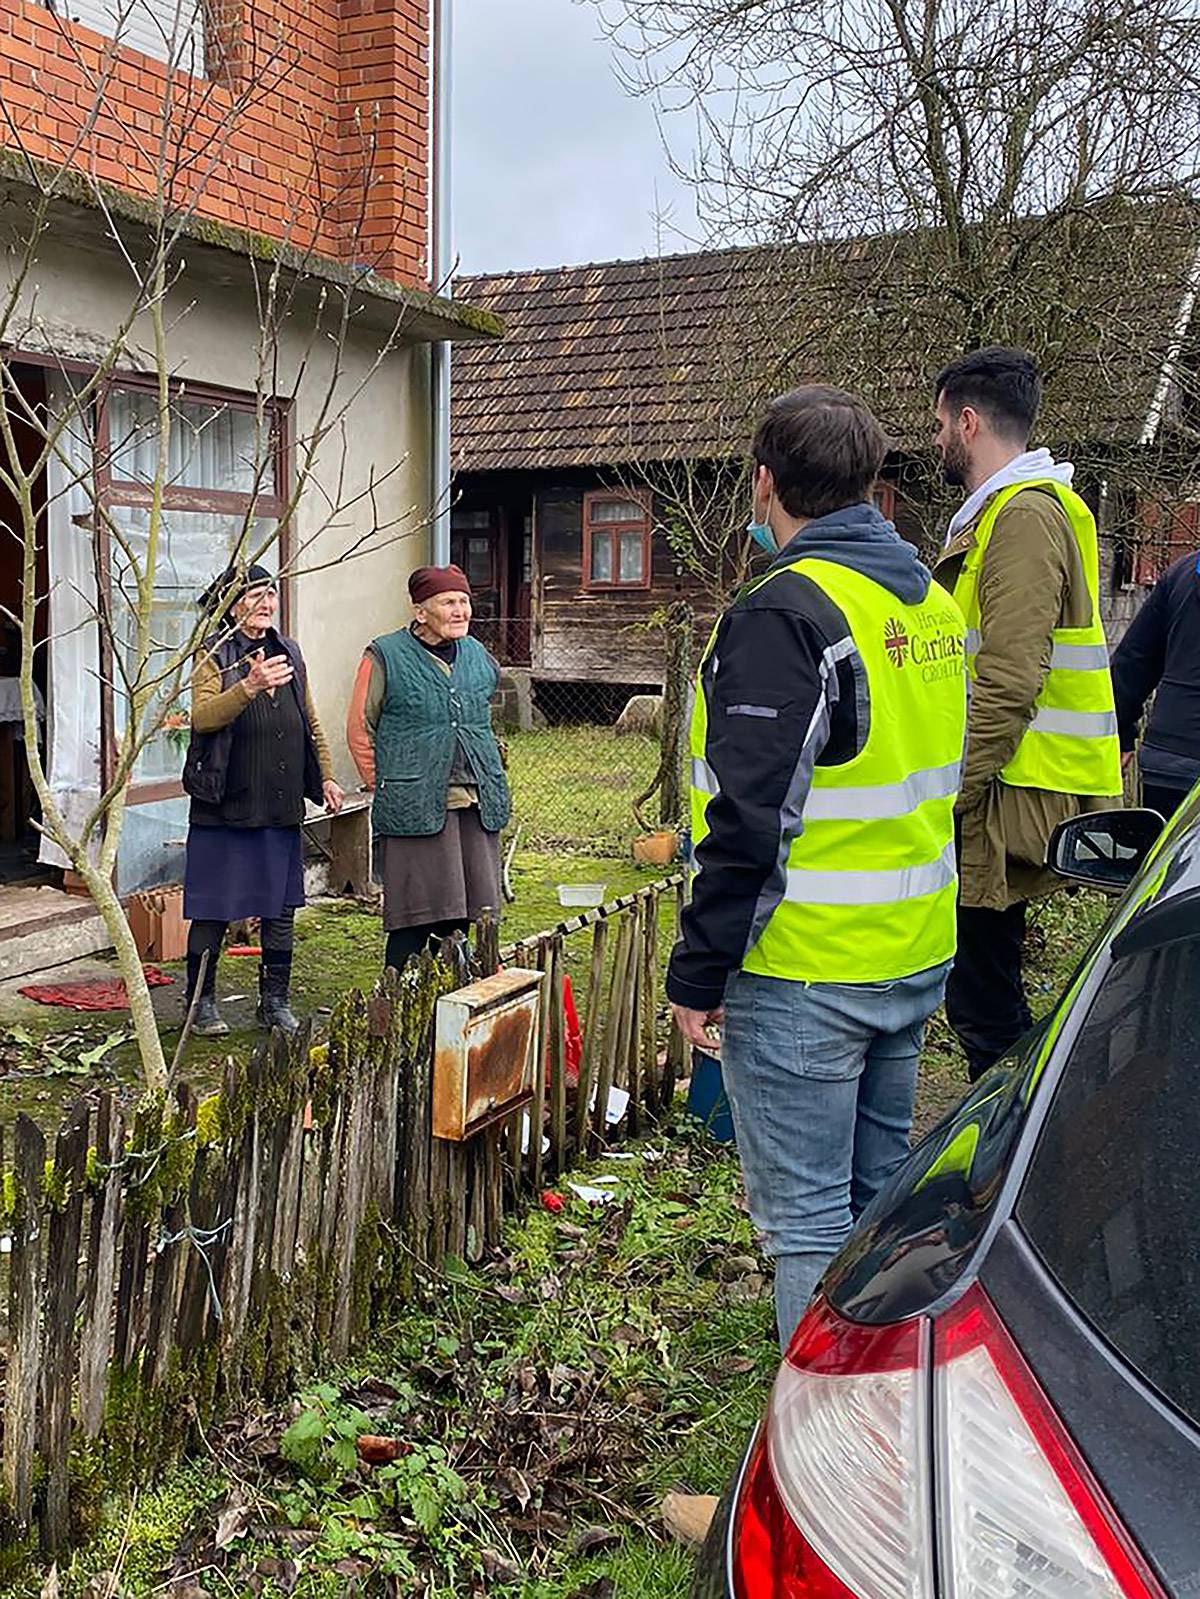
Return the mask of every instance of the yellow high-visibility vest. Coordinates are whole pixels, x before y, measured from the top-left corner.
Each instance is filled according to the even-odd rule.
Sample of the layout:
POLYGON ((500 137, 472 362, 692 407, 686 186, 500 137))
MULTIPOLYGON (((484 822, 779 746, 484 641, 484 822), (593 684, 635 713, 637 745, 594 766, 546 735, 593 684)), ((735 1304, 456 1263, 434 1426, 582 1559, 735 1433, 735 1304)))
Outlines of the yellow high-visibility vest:
MULTIPOLYGON (((953 819, 965 735, 964 621, 954 600, 935 582, 921 604, 905 605, 882 585, 836 562, 803 557, 760 580, 769 583, 785 571, 799 572, 819 586, 846 618, 849 632, 827 649, 824 667, 835 671, 838 661, 856 655, 865 673, 870 722, 860 753, 839 766, 815 764, 808 795, 801 812, 788 845, 784 894, 742 964, 746 971, 798 981, 864 983, 904 977, 948 961, 955 951, 956 872, 953 819)), ((691 725, 693 841, 699 846, 708 832, 707 812, 720 788, 707 758, 708 713, 702 661, 691 725)))
POLYGON ((1016 494, 1035 487, 1053 493, 1063 509, 1079 551, 1091 605, 1091 619, 1085 627, 1058 627, 1053 631, 1049 669, 1034 706, 1034 712, 1013 756, 998 775, 1007 784, 1075 795, 1116 796, 1123 792, 1118 731, 1107 643, 1100 614, 1098 545, 1094 519, 1084 500, 1071 489, 1050 479, 1002 488, 988 504, 975 529, 975 546, 965 556, 953 593, 967 621, 967 675, 972 684, 976 677, 976 659, 981 643, 980 572, 999 512, 1016 494))

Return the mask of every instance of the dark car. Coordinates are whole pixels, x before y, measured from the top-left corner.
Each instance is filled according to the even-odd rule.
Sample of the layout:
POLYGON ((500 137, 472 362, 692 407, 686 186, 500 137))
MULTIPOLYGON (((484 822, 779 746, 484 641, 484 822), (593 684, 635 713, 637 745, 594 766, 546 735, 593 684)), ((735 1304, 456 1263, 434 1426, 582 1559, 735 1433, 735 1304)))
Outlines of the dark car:
POLYGON ((1056 834, 1052 859, 1067 876, 1129 886, 1051 1015, 917 1147, 836 1259, 795 1335, 739 1474, 722 1501, 697 1569, 693 1595, 706 1599, 1128 1599, 1138 1596, 1200 1597, 1200 788, 1167 832, 1148 811, 1075 818, 1056 834))

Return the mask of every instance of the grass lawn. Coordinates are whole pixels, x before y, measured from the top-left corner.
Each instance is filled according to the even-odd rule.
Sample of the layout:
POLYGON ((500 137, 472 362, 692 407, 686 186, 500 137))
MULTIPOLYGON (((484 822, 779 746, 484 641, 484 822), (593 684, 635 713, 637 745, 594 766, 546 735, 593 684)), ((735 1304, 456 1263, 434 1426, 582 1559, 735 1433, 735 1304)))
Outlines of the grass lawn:
MULTIPOLYGON (((542 850, 586 851, 628 857, 631 839, 640 831, 631 803, 651 784, 659 765, 659 749, 656 741, 636 735, 618 735, 609 727, 564 725, 532 732, 506 734, 507 768, 513 799, 513 827, 520 827, 523 844, 542 850)), ((647 819, 657 818, 652 804, 647 819)))

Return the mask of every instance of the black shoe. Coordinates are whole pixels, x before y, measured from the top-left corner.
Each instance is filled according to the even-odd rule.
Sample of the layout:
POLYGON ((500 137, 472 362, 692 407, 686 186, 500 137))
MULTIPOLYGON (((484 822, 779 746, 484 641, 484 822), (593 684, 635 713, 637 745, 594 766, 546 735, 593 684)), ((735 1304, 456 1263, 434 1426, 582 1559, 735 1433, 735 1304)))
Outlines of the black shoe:
POLYGON ((257 1011, 257 1018, 262 1027, 270 1032, 277 1028, 287 1034, 294 1034, 299 1030, 300 1022, 289 1007, 290 963, 260 967, 260 996, 257 1011))
MULTIPOLYGON (((218 1012, 215 999, 216 974, 214 954, 210 959, 205 970, 203 984, 192 1021, 191 1034, 204 1037, 225 1036, 230 1029, 218 1012)), ((201 956, 189 951, 187 958, 187 975, 184 1019, 189 1014, 200 978, 201 956)))
POLYGON ((193 1035, 204 1037, 217 1037, 227 1035, 230 1029, 218 1011, 215 998, 212 994, 202 994, 196 1006, 191 1029, 193 1035))

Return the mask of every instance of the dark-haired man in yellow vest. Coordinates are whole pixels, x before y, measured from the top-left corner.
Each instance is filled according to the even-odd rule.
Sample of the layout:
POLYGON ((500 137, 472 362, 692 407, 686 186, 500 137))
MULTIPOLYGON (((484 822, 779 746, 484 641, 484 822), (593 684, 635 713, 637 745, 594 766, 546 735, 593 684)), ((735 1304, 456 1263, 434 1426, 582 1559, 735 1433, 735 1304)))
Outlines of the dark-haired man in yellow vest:
POLYGON ((948 1017, 967 1054, 970 1076, 975 1079, 1006 1052, 1031 1025, 1021 972, 1027 902, 1058 885, 1044 863, 1053 827, 1073 813, 1118 804, 1122 788, 1118 735, 1107 646, 1100 613, 1097 535, 1091 511, 1072 485, 1074 467, 1028 445, 1040 401, 1041 383, 1033 359, 1023 350, 989 346, 949 365, 936 380, 936 441, 947 480, 968 492, 951 523, 936 579, 952 592, 966 616, 969 702, 967 751, 957 812, 960 835, 959 948, 946 999, 948 1017))
POLYGON ((776 1265, 775 1295, 779 1340, 786 1346, 824 1269, 848 1236, 854 1219, 906 1157, 923 1025, 941 1000, 954 947, 956 879, 953 820, 965 725, 964 626, 960 610, 872 502, 886 447, 880 426, 862 401, 837 389, 809 386, 776 399, 756 432, 753 536, 774 554, 768 571, 744 587, 718 622, 701 662, 692 728, 692 812, 696 873, 666 987, 682 1032, 695 1045, 712 1048, 710 1030, 720 1026, 722 1064, 751 1211, 776 1265))

